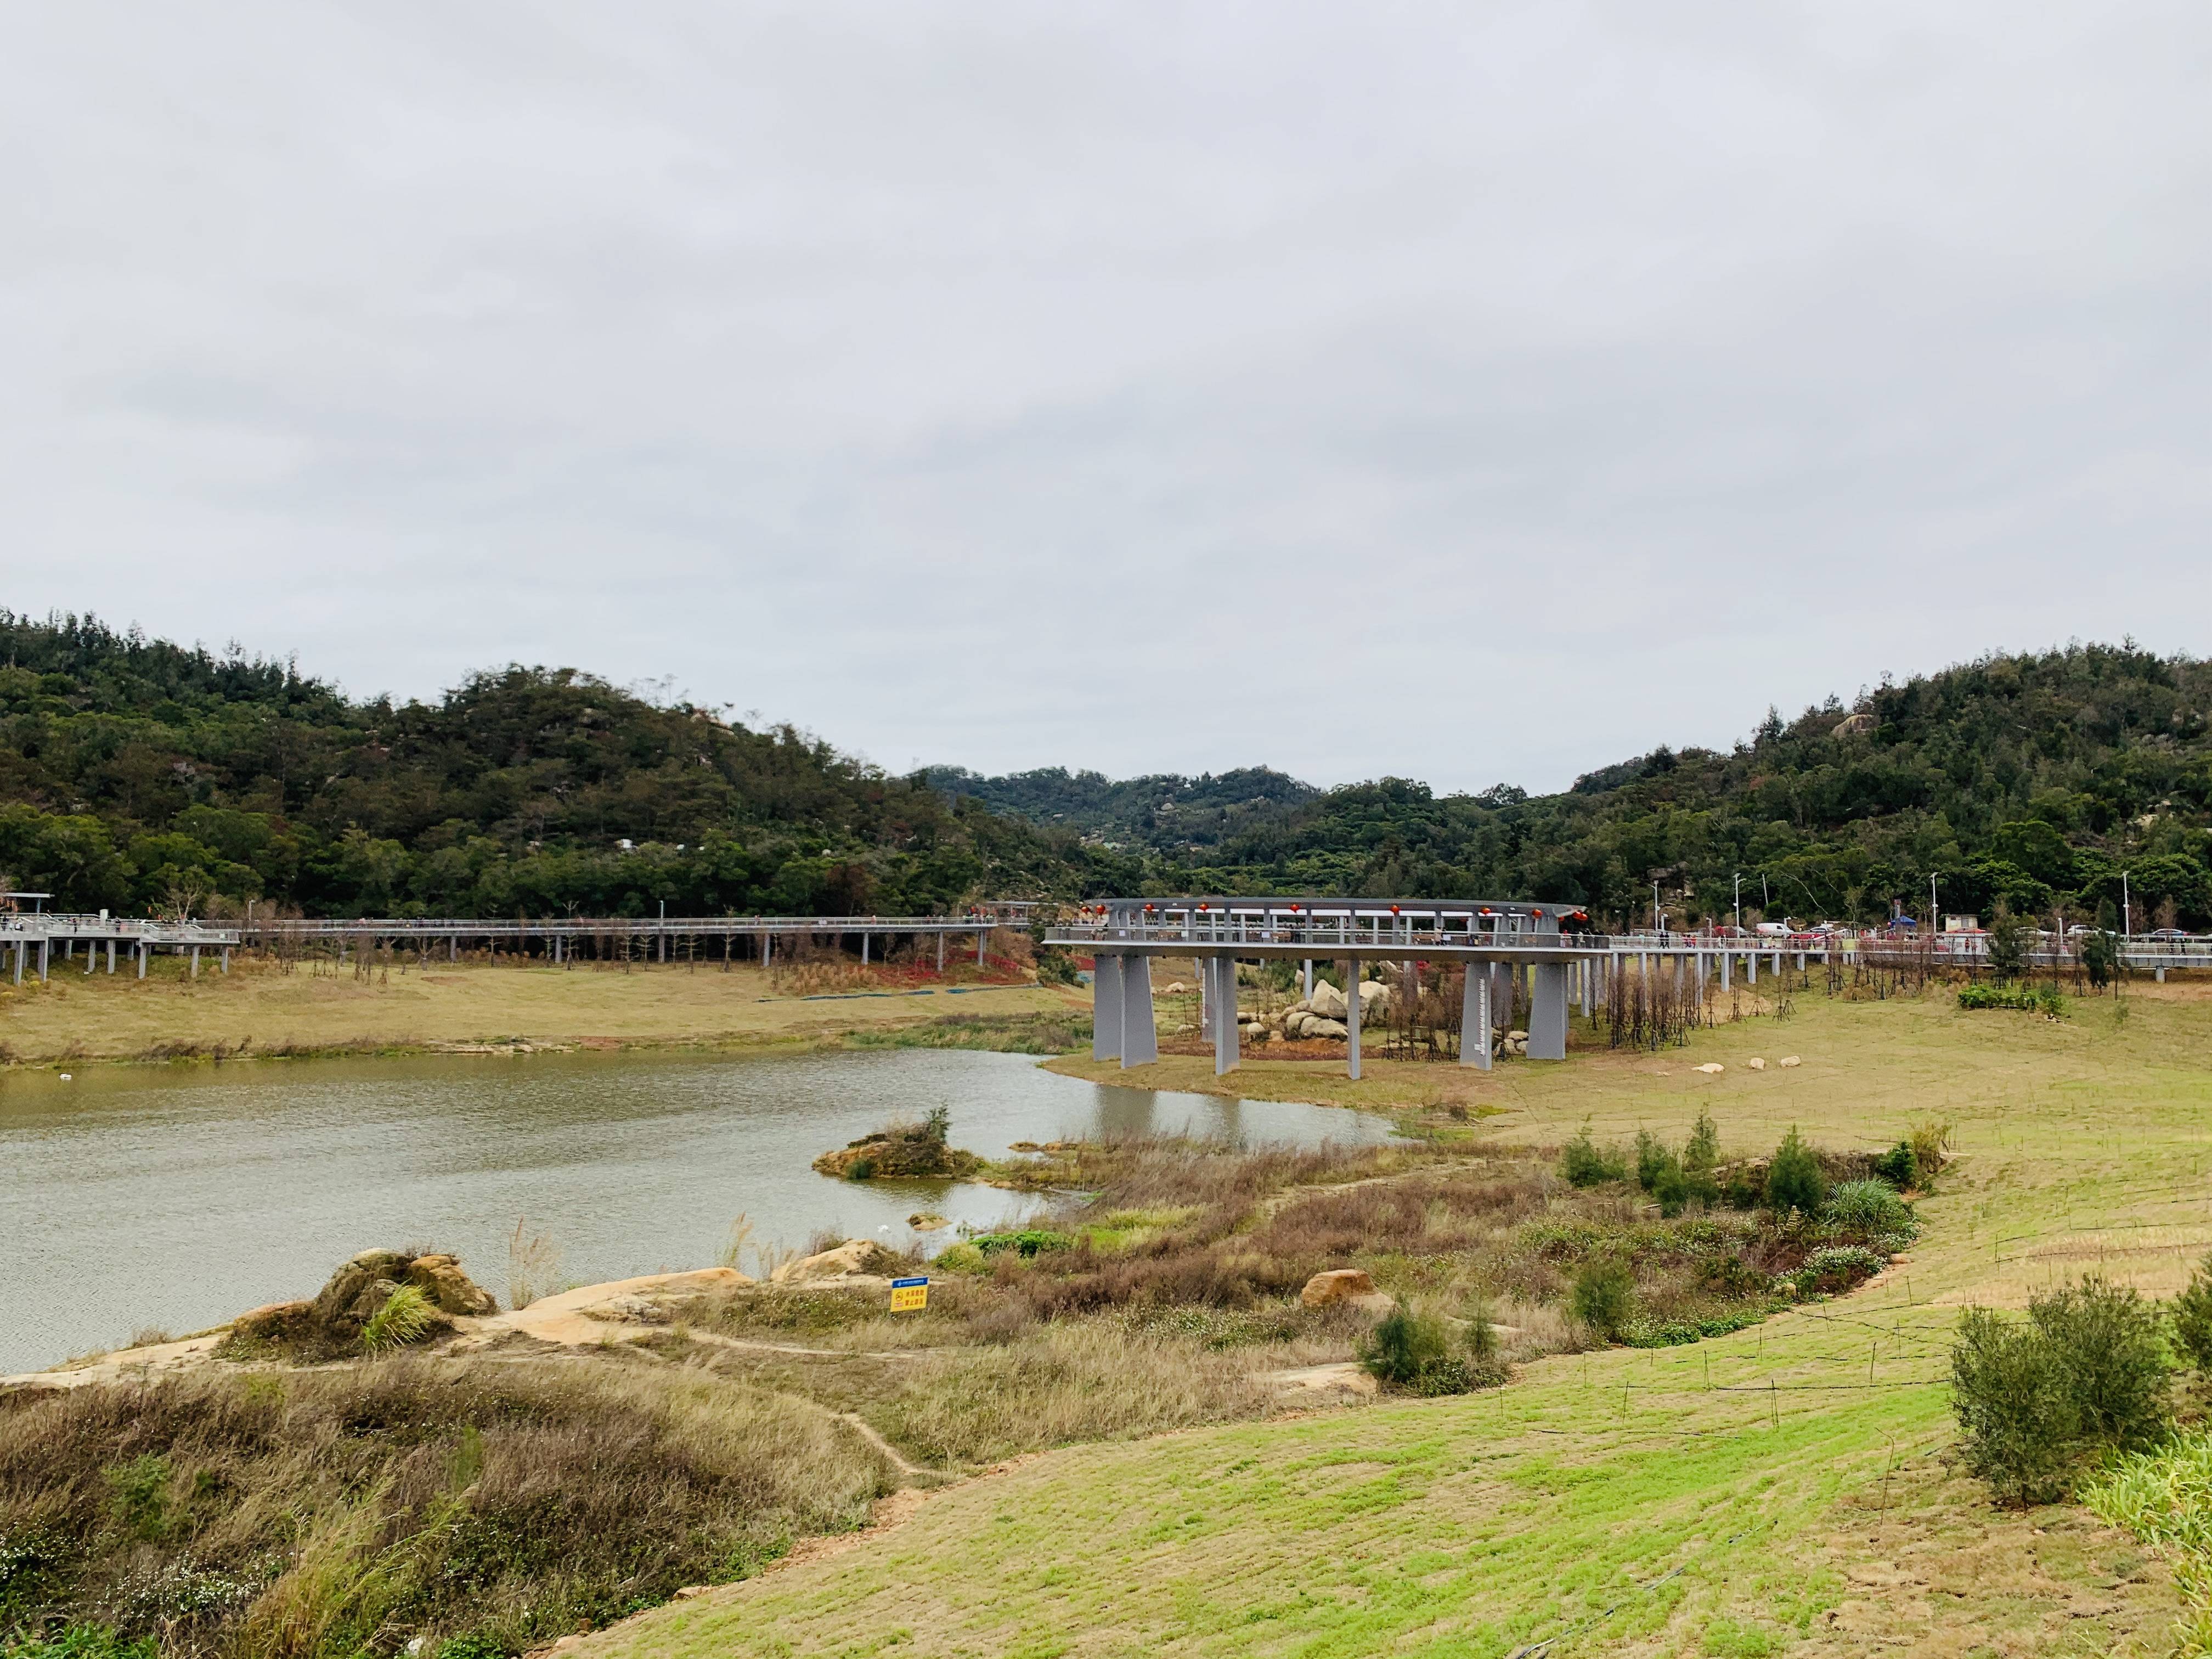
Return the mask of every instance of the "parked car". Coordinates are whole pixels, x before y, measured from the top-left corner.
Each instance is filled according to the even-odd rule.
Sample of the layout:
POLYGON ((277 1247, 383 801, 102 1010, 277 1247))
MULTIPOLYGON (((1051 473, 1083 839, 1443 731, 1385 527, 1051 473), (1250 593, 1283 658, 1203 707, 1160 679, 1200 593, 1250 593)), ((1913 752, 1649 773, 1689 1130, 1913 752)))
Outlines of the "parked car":
POLYGON ((2191 937, 2185 930, 2170 927, 2154 930, 2147 935, 2151 940, 2174 942, 2186 940, 2191 937))

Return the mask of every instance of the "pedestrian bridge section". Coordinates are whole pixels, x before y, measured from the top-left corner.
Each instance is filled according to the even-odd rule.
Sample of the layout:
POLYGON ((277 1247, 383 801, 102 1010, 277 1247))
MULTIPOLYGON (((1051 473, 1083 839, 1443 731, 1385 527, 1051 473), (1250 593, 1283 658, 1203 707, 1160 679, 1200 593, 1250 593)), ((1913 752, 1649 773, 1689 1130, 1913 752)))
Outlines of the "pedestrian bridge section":
MULTIPOLYGON (((1125 1067, 1158 1059, 1149 958, 1190 955, 1200 963, 1204 1028, 1215 1043, 1217 1075, 1234 1068, 1239 1058, 1234 973, 1240 959, 1301 960, 1307 994, 1311 995, 1315 961, 1343 961, 1347 988, 1358 986, 1362 961, 1466 961, 1462 1030, 1491 1031, 1493 1009, 1511 1007, 1512 976, 1518 976, 1530 1011, 1528 1054, 1534 1059, 1564 1059, 1570 997, 1593 1009, 1612 941, 1587 933, 1588 915, 1578 908, 1523 901, 1352 900, 1322 898, 1206 896, 1107 901, 1080 908, 1074 917, 1048 928, 1045 942, 1094 956, 1094 1058, 1118 1058, 1125 1067)), ((1360 1076, 1359 999, 1347 994, 1347 1066, 1352 1078, 1360 1076)), ((1465 1062, 1486 1069, 1492 1061, 1486 1041, 1466 1046, 1465 1062)))

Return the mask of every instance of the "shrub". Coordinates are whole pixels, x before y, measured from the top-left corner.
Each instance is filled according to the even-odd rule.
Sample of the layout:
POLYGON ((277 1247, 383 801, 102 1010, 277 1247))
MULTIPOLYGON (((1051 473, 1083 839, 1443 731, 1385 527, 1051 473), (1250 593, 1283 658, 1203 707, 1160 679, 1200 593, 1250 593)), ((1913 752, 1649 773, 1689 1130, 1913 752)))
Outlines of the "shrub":
POLYGON ((2093 1276, 2030 1301, 2030 1321, 2063 1358, 2069 1390, 2084 1432, 2106 1443, 2129 1449, 2146 1443, 2161 1432, 2166 1422, 2166 1382, 2172 1363, 2160 1336, 2155 1310, 2133 1289, 2093 1276))
POLYGON ((1619 1147, 1599 1148, 1592 1139, 1586 1122, 1577 1136, 1563 1150, 1561 1172, 1565 1179, 1577 1188, 1586 1188, 1625 1179, 1628 1171, 1626 1158, 1619 1147))
POLYGON ((2083 938, 2079 952, 2080 963, 2092 986, 2100 990, 2108 986, 2116 976, 2118 962, 2118 943, 2112 933, 2100 927, 2083 938))
POLYGON ((1900 1140, 1893 1148, 1872 1160, 1871 1167, 1875 1176, 1895 1188, 1900 1190, 1915 1186, 1917 1180, 1917 1166, 1914 1151, 1909 1141, 1900 1140))
POLYGON ((398 1285, 365 1323, 360 1338, 363 1347, 372 1352, 381 1352, 415 1342, 428 1334, 436 1322, 435 1311, 422 1291, 412 1284, 398 1285))
POLYGON ((1497 1386, 1507 1380, 1508 1370, 1502 1354, 1499 1339, 1491 1316, 1492 1310, 1486 1300, 1478 1297, 1468 1306, 1465 1345, 1471 1383, 1478 1387, 1497 1386))
POLYGON ((1962 1431, 1962 1455, 1967 1469, 1988 1483, 2001 1503, 2020 1504, 2055 1501, 2064 1494, 2079 1457, 2080 1421, 2059 1355, 2035 1327, 2006 1321, 1986 1309, 1967 1309, 1952 1355, 1953 1406, 1962 1431))
POLYGON ((1826 1217, 1844 1229, 1869 1238, 1887 1235, 1911 1235, 1916 1225, 1911 1210, 1891 1185, 1883 1180, 1866 1179, 1842 1182, 1831 1191, 1826 1204, 1826 1217))
POLYGON ((1702 1108, 1681 1155, 1681 1163, 1686 1170, 1710 1172, 1717 1167, 1721 1158, 1717 1126, 1708 1112, 1702 1108))
POLYGON ((1832 1295, 1849 1290, 1881 1270, 1884 1258, 1861 1246, 1845 1245, 1814 1249, 1790 1279, 1802 1295, 1832 1295))
POLYGON ((1637 1140, 1636 1170, 1638 1185, 1647 1192, 1655 1191, 1660 1180, 1670 1172, 1679 1177, 1682 1167, 1678 1156, 1660 1139, 1646 1131, 1639 1130, 1637 1140))
POLYGON ((128 1639, 107 1626, 73 1623, 64 1629, 46 1636, 25 1635, 17 1639, 0 1633, 0 1659, 156 1659, 157 1645, 151 1635, 128 1639))
POLYGON ((1952 1127, 1948 1122, 1932 1119, 1917 1120, 1909 1124, 1907 1139, 1912 1150, 1917 1185, 1924 1191, 1931 1188, 1941 1173, 1951 1143, 1952 1127))
POLYGON ((1765 1201, 1775 1212, 1785 1213, 1794 1208, 1810 1217, 1819 1212, 1826 1194, 1826 1180, 1817 1154, 1804 1143, 1794 1125, 1784 1139, 1770 1164, 1765 1183, 1765 1201))
POLYGON ((2000 909, 1992 922, 1986 944, 1987 960, 1993 976, 2002 984, 2019 975, 2025 967, 2027 943, 2023 925, 2013 918, 2006 910, 2000 909))
POLYGON ((1957 994, 1958 1007, 1969 1011, 2002 1010, 2033 1011, 2039 1006, 2039 994, 2034 988, 1973 984, 1961 988, 1957 994))
POLYGON ((2133 1448, 2150 1443, 2167 1427, 2166 1383, 2171 1363, 2160 1338, 2155 1314, 2133 1290, 2093 1277, 2032 1299, 2027 1322, 2006 1322, 1985 1309, 1966 1310, 1953 1352, 1954 1409, 1964 1431, 1966 1467, 1990 1484, 2002 1502, 2051 1502, 2066 1492, 2076 1468, 2099 1447, 2133 1448))
POLYGON ((1626 1262, 1609 1255, 1594 1255, 1586 1261, 1574 1276, 1569 1306, 1575 1317, 1600 1336, 1609 1340, 1623 1329, 1635 1313, 1634 1275, 1626 1262))
POLYGON ((1026 1229, 1016 1232, 978 1234, 966 1242, 985 1258, 1011 1249, 1024 1259, 1034 1258, 1043 1251, 1056 1251, 1072 1249, 1075 1241, 1067 1235, 1045 1229, 1026 1229))
POLYGON ((865 1156, 854 1159, 847 1165, 844 1173, 845 1178, 850 1181, 865 1182, 872 1180, 875 1176, 877 1166, 873 1159, 865 1156))
POLYGON ((2192 1366, 2200 1370, 2212 1372, 2212 1257, 2209 1257, 2192 1273, 2191 1279, 2176 1300, 2172 1314, 2172 1326, 2176 1342, 2192 1366))
POLYGON ((1422 1395, 1466 1392, 1471 1380, 1467 1364, 1451 1353, 1449 1338, 1443 1323, 1434 1316, 1411 1312, 1401 1303, 1356 1346, 1360 1365, 1384 1385, 1422 1395))

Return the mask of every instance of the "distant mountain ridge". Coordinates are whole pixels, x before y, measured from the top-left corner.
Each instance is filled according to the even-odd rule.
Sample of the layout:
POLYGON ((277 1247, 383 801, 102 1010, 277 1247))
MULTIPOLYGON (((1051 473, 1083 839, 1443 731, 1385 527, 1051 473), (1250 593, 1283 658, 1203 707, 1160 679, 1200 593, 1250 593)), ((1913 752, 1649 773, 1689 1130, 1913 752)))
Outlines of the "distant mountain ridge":
POLYGON ((1012 813, 1042 825, 1070 828, 1091 840, 1181 855, 1218 847, 1231 836, 1321 798, 1321 789, 1264 766, 1192 777, 1161 774, 1115 781, 1095 771, 1048 768, 1005 776, 986 777, 958 767, 937 766, 924 771, 926 781, 950 796, 977 799, 997 811, 1012 813))
POLYGON ((702 708, 653 703, 574 669, 511 666, 476 674, 434 702, 356 702, 289 665, 181 647, 75 617, 35 620, 0 611, 0 881, 80 909, 241 908, 247 901, 319 915, 653 915, 896 913, 947 908, 992 896, 1068 899, 1187 891, 1531 897, 1586 906, 1604 924, 1649 921, 1655 902, 1674 921, 1730 915, 1740 875, 1747 915, 1867 921, 1903 907, 1971 911, 2118 917, 2124 894, 2137 927, 2212 923, 2212 665, 2120 645, 1990 657, 1784 717, 1775 711, 1729 751, 1660 747, 1540 797, 1510 786, 1440 797, 1420 781, 1389 777, 1322 792, 1271 767, 1121 780, 1056 767, 995 779, 948 767, 893 777, 788 726, 754 731, 702 708))
POLYGON ((1899 906, 1924 916, 1933 877, 1938 909, 2112 917, 2128 902, 2135 926, 2212 923, 2212 665, 2190 656, 2161 658, 2127 644, 1991 656, 1870 691, 1850 708, 1834 697, 1788 721, 1775 710, 1730 751, 1664 748, 1585 774, 1562 793, 1534 797, 1512 786, 1440 798, 1418 781, 1389 778, 1314 793, 1301 785, 1232 800, 1249 779, 1292 781, 1261 768, 1206 779, 1107 780, 1096 774, 1036 773, 998 780, 959 774, 951 787, 1025 817, 1055 811, 1097 833, 1109 822, 1153 851, 1152 881, 1185 890, 1526 896, 1576 902, 1613 921, 1649 921, 1655 903, 1676 922, 1734 915, 1741 875, 1747 914, 1870 921, 1899 906))

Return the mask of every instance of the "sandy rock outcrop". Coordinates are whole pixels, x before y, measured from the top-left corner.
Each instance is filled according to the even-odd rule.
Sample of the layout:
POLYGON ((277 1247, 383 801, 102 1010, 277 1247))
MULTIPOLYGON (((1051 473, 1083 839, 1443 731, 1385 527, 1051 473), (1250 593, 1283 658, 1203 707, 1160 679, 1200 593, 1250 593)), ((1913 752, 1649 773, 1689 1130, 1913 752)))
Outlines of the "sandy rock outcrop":
POLYGON ((770 1273, 770 1284, 790 1285, 823 1284, 856 1279, 887 1278, 904 1271, 906 1264, 872 1239, 854 1238, 834 1249, 780 1266, 770 1273))
POLYGON ((1300 1291, 1300 1301, 1304 1307, 1318 1309, 1334 1306, 1349 1306, 1379 1316, 1395 1307, 1394 1298, 1376 1290, 1369 1273, 1359 1268, 1328 1270, 1313 1275, 1300 1291))

